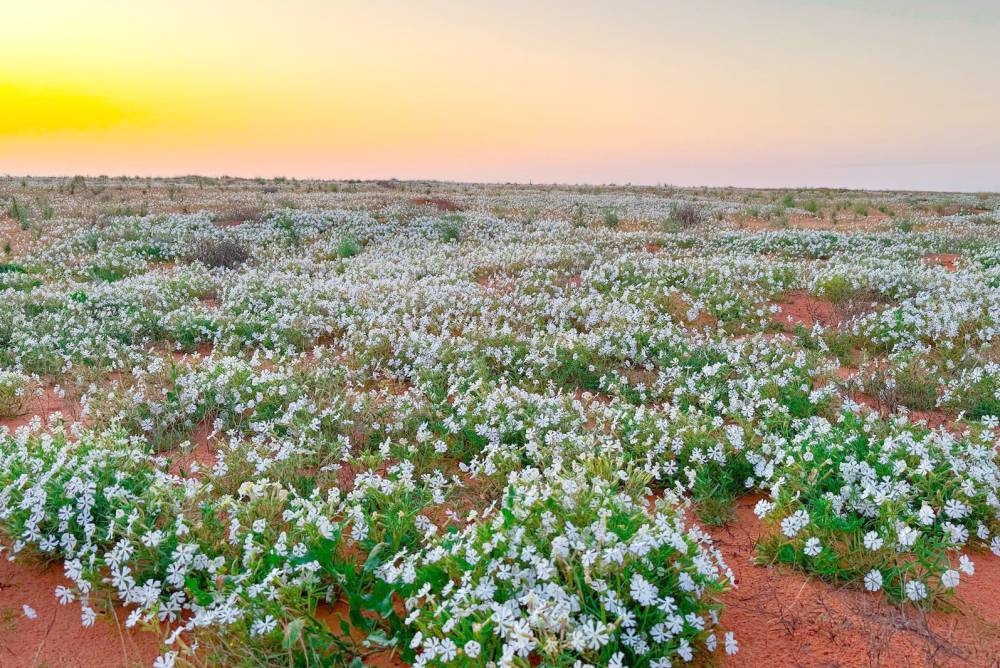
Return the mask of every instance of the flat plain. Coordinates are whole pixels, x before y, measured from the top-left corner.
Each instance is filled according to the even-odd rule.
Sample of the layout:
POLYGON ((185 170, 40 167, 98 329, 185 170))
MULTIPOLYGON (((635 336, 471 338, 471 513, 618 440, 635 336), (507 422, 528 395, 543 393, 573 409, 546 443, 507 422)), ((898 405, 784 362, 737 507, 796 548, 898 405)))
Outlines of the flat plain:
POLYGON ((1000 195, 943 193, 271 180, 94 178, 0 179, 0 666, 671 666, 996 666, 1000 652, 1000 458, 1000 195))

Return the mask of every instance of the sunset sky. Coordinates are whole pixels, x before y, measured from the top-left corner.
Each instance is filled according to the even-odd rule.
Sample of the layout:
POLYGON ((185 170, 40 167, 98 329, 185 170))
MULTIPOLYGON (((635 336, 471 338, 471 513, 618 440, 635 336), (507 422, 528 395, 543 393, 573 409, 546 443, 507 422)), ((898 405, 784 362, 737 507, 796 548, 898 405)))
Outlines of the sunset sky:
POLYGON ((640 2, 429 1, 205 0, 34 0, 3 3, 0 21, 0 174, 186 174, 347 178, 430 178, 467 181, 613 182, 767 186, 838 186, 1000 191, 1000 3, 909 0, 640 2))

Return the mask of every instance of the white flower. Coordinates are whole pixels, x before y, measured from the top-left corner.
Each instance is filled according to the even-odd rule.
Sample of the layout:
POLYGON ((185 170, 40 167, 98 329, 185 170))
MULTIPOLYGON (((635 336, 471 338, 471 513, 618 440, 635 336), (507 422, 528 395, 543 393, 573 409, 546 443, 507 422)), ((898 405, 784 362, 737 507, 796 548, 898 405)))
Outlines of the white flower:
POLYGON ((953 569, 947 569, 941 576, 942 585, 946 588, 951 589, 957 587, 960 581, 960 576, 959 572, 953 569))
POLYGON ((822 548, 819 538, 815 537, 811 537, 806 542, 804 548, 804 552, 807 556, 814 557, 820 555, 822 548))
POLYGON ((884 542, 877 532, 873 531, 870 531, 865 534, 863 539, 864 547, 870 551, 876 551, 882 548, 884 542))
POLYGON ((927 596, 927 589, 925 584, 918 580, 911 580, 905 583, 904 590, 907 598, 912 601, 917 601, 924 600, 927 596))
POLYGON ((902 523, 901 525, 897 527, 897 538, 900 549, 909 548, 913 546, 920 534, 919 531, 902 523))
POLYGON ((755 504, 754 511, 755 515, 759 518, 762 519, 768 515, 774 508, 774 503, 771 502, 765 499, 761 499, 755 504))
POLYGON ((732 630, 725 633, 724 640, 724 647, 726 655, 733 655, 739 652, 739 648, 738 643, 732 630))
POLYGON ((809 514, 803 509, 799 509, 792 514, 781 521, 781 529, 783 534, 787 537, 791 538, 796 536, 809 522, 809 514))
POLYGON ((59 584, 55 589, 55 595, 58 601, 61 605, 65 605, 75 600, 75 593, 69 588, 59 584))
POLYGON ((935 512, 930 506, 924 503, 921 507, 918 513, 918 518, 921 524, 926 526, 933 525, 935 518, 935 512))
POLYGON ((177 651, 171 651, 157 657, 154 661, 153 668, 173 668, 177 654, 177 651))
POLYGON ((30 620, 33 620, 37 618, 37 612, 30 606, 26 604, 22 606, 22 610, 25 617, 30 620))
POLYGON ((974 575, 975 571, 975 567, 973 562, 968 556, 963 554, 959 559, 959 570, 963 573, 970 576, 974 575))
POLYGON ((639 573, 633 573, 630 583, 630 593, 633 599, 641 605, 646 606, 654 605, 659 597, 659 593, 655 587, 639 573))
POLYGON ((466 656, 473 659, 479 657, 481 650, 481 646, 476 640, 470 640, 463 645, 463 650, 466 656))
POLYGON ((276 628, 277 622, 273 616, 268 615, 264 617, 266 618, 254 620, 251 626, 250 632, 252 636, 266 635, 276 628))
POLYGON ((865 589, 871 592, 879 591, 883 585, 883 578, 881 573, 878 569, 873 569, 866 574, 864 578, 864 583, 865 589))
POLYGON ((945 514, 952 519, 960 519, 966 516, 969 511, 969 507, 962 502, 956 499, 950 499, 945 503, 944 510, 945 514))

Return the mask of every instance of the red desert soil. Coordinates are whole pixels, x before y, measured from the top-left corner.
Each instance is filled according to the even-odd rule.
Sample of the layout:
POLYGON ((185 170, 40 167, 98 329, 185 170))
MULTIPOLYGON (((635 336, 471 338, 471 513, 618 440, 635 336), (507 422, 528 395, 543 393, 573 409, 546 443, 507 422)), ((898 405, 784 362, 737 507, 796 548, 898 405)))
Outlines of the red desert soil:
POLYGON ((162 453, 172 459, 170 472, 176 475, 184 475, 188 477, 198 477, 203 473, 212 469, 217 460, 216 452, 218 448, 212 420, 204 420, 197 424, 188 440, 192 447, 183 451, 179 449, 162 453), (197 469, 192 465, 197 464, 197 469))
MULTIPOLYGON (((316 609, 316 618, 325 623, 337 635, 342 637, 342 622, 349 622, 350 617, 349 608, 344 600, 339 600, 332 605, 321 603, 316 609)), ((363 658, 363 664, 375 668, 407 668, 408 664, 403 661, 393 650, 377 650, 367 654, 363 658)), ((351 639, 356 643, 361 644, 365 639, 365 633, 352 626, 349 630, 351 639)))
POLYGON ((49 417, 57 413, 61 413, 67 424, 79 419, 82 408, 76 403, 64 397, 60 397, 56 392, 54 387, 46 386, 39 396, 32 395, 27 402, 25 409, 22 413, 14 417, 4 418, 0 417, 0 433, 5 426, 11 433, 15 432, 18 428, 29 424, 35 417, 39 417, 43 426, 48 423, 49 417))
POLYGON ((99 617, 91 628, 82 627, 78 602, 60 606, 53 592, 58 585, 70 585, 58 565, 46 567, 19 561, 11 563, 4 554, 0 559, 0 665, 4 668, 94 668, 150 666, 159 652, 159 638, 152 633, 123 629, 124 615, 119 609, 116 616, 94 605, 99 617), (31 606, 36 615, 33 620, 24 613, 23 605, 31 606))
POLYGON ((955 271, 957 267, 957 262, 960 257, 958 254, 951 254, 943 253, 941 254, 932 254, 924 256, 923 261, 930 265, 942 267, 948 271, 955 271))
POLYGON ((994 667, 1000 664, 1000 617, 996 612, 996 601, 1000 599, 1000 560, 989 554, 973 554, 977 574, 961 583, 955 611, 924 613, 911 607, 898 608, 886 603, 883 597, 849 589, 838 588, 783 567, 765 567, 751 563, 755 545, 765 528, 752 511, 759 496, 746 496, 738 501, 734 522, 724 527, 708 528, 736 576, 738 587, 725 595, 721 623, 735 633, 740 646, 739 654, 725 659, 722 665, 737 667, 845 666, 937 666, 994 667))
POLYGON ((803 290, 795 290, 785 294, 781 300, 774 303, 781 307, 781 311, 772 315, 772 320, 787 331, 793 332, 798 324, 810 329, 817 323, 824 327, 832 327, 838 325, 843 319, 836 307, 830 301, 813 295, 803 290))
POLYGON ((30 247, 32 239, 32 233, 28 231, 22 230, 19 222, 15 220, 0 214, 0 245, 10 244, 11 248, 11 253, 15 256, 21 252, 26 250, 30 247))
POLYGON ((438 197, 419 197, 413 199, 412 202, 417 205, 434 206, 439 212, 449 212, 460 211, 461 207, 457 204, 449 200, 438 197))

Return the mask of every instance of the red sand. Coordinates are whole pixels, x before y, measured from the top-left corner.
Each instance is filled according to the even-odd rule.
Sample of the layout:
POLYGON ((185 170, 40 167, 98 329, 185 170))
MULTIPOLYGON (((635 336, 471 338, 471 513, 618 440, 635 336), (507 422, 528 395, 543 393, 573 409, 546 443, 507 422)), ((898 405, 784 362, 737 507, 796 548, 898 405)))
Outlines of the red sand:
POLYGON ((45 567, 22 561, 11 562, 6 559, 6 550, 0 558, 0 664, 3 668, 40 667, 90 668, 150 666, 159 652, 159 638, 152 633, 136 630, 126 630, 123 625, 125 616, 120 609, 114 613, 104 611, 95 596, 91 601, 99 617, 91 628, 82 627, 79 602, 60 606, 54 594, 56 586, 70 584, 57 564, 45 567), (31 620, 24 614, 23 605, 31 606, 37 616, 31 620))
POLYGON ((162 454, 172 458, 170 472, 176 475, 183 475, 187 477, 198 477, 207 471, 210 471, 217 461, 217 454, 216 435, 213 430, 213 420, 202 420, 194 429, 189 439, 193 448, 183 451, 177 450, 169 451, 162 454), (197 470, 194 469, 193 464, 197 464, 197 470))
POLYGON ((432 206, 441 212, 451 212, 463 210, 458 204, 446 199, 438 197, 419 197, 413 199, 412 202, 417 205, 423 205, 432 206))
POLYGON ((923 260, 928 264, 934 266, 939 266, 949 271, 955 271, 957 267, 957 262, 961 256, 957 254, 942 253, 940 254, 932 254, 924 256, 923 260))
POLYGON ((781 308, 781 312, 773 314, 773 321, 787 331, 794 332, 796 326, 801 325, 810 330, 817 323, 824 327, 833 327, 838 325, 843 319, 835 306, 829 301, 801 290, 787 292, 780 301, 776 302, 781 308))
POLYGON ((726 666, 754 667, 815 666, 997 666, 1000 659, 1000 616, 996 611, 996 601, 1000 600, 1000 560, 989 554, 973 555, 977 573, 971 578, 962 577, 955 611, 926 613, 910 607, 898 608, 888 604, 881 596, 833 586, 788 568, 758 566, 750 562, 756 542, 766 528, 751 511, 758 497, 748 496, 739 500, 733 524, 709 530, 737 578, 738 588, 723 596, 722 624, 735 633, 741 650, 721 663, 726 666))
POLYGON ((25 411, 16 416, 8 418, 0 418, 0 431, 5 427, 13 434, 18 428, 29 424, 35 416, 39 417, 43 426, 47 424, 49 417, 56 413, 61 413, 67 424, 74 422, 80 416, 81 408, 78 404, 58 395, 53 387, 47 385, 39 396, 31 395, 26 404, 25 411))

